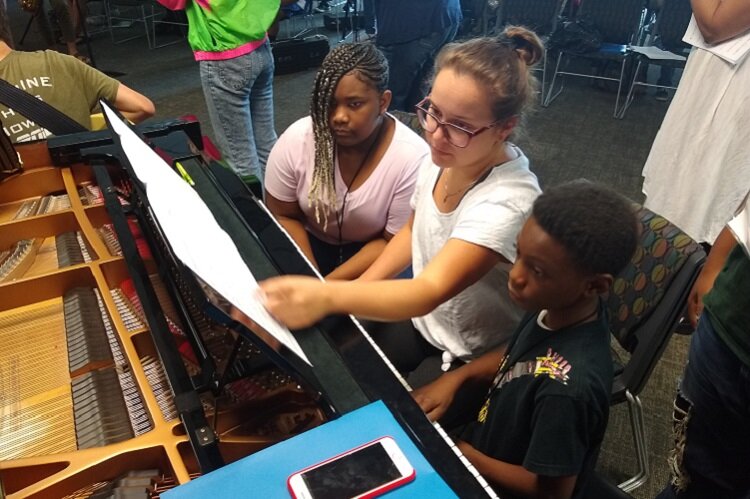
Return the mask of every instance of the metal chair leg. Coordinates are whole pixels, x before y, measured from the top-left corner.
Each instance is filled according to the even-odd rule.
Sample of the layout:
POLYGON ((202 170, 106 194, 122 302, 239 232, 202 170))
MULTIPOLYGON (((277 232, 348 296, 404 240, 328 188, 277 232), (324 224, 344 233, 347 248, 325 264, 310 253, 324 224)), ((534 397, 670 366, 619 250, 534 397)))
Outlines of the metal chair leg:
POLYGON ((562 58, 563 54, 561 51, 558 56, 552 81, 549 86, 549 88, 542 107, 548 107, 555 98, 563 91, 564 87, 564 77, 563 77, 560 89, 553 95, 554 88, 562 58))
POLYGON ((638 75, 640 71, 642 64, 642 60, 639 59, 638 63, 635 70, 627 96, 618 117, 619 119, 623 119, 627 111, 634 100, 634 88, 637 83, 638 75))
POLYGON ((543 50, 542 67, 542 73, 540 95, 540 104, 544 105, 546 93, 545 95, 546 84, 547 68, 548 55, 548 51, 546 48, 543 50))
POLYGON ((613 118, 618 118, 620 109, 619 108, 619 103, 621 95, 622 83, 624 78, 626 65, 627 65, 628 58, 626 55, 623 59, 621 66, 621 70, 618 85, 615 107, 613 115, 613 118))
POLYGON ((645 423, 643 417, 643 410, 641 402, 638 396, 632 394, 626 390, 626 395, 628 407, 632 428, 638 466, 638 471, 636 475, 618 485, 619 488, 626 492, 629 492, 639 487, 645 483, 649 477, 648 456, 647 442, 645 432, 645 423))

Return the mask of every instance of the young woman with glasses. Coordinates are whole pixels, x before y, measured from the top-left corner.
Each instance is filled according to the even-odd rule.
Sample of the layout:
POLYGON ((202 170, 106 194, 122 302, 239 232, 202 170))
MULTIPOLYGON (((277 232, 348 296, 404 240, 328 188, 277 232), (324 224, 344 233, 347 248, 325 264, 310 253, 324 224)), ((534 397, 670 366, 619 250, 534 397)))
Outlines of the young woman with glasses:
POLYGON ((409 381, 416 387, 437 377, 441 372, 505 343, 521 316, 507 294, 508 270, 516 255, 516 237, 540 190, 535 175, 529 171, 527 158, 508 139, 535 97, 536 85, 529 68, 540 59, 544 49, 535 34, 523 28, 510 27, 498 38, 481 38, 447 45, 437 56, 431 94, 416 107, 431 150, 431 158, 422 165, 411 204, 413 212, 409 222, 394 236, 380 256, 357 281, 326 283, 311 278, 281 277, 260 283, 268 310, 291 329, 307 326, 329 314, 344 313, 395 324, 365 326, 401 373, 411 373, 409 381), (415 278, 389 281, 411 263, 415 278))

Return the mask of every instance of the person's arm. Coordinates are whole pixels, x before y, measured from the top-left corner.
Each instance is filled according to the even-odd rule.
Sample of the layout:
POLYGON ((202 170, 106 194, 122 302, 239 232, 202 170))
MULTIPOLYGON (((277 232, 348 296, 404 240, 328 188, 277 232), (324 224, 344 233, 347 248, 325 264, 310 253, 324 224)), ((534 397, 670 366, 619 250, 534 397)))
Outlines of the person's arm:
POLYGON ((351 280, 360 277, 382 253, 387 244, 388 240, 393 238, 390 234, 383 233, 383 235, 366 243, 358 252, 326 276, 326 280, 351 280))
POLYGON ((452 403, 456 393, 465 383, 491 383, 493 377, 497 371, 504 353, 504 348, 488 352, 474 360, 442 375, 436 380, 411 392, 412 396, 431 421, 439 420, 445 413, 452 403))
POLYGON ((688 317, 693 327, 696 327, 703 308, 703 297, 713 286, 715 279, 723 268, 729 254, 738 242, 729 228, 725 227, 717 238, 708 255, 705 264, 690 293, 688 300, 688 317))
POLYGON ((501 488, 525 497, 551 499, 567 499, 571 497, 577 479, 577 475, 554 477, 539 475, 529 471, 522 466, 512 464, 492 458, 482 453, 464 441, 458 441, 457 445, 464 455, 487 480, 496 484, 501 488))
POLYGON ((750 3, 746 0, 691 0, 691 4, 697 24, 706 42, 711 44, 715 44, 729 39, 750 29, 750 3))
POLYGON ((411 262, 411 257, 412 229, 414 218, 413 211, 405 225, 393 236, 378 257, 359 278, 360 281, 373 281, 392 278, 399 274, 407 268, 411 262))
POLYGON ((277 319, 292 329, 308 327, 329 314, 351 314, 368 319, 384 321, 398 321, 427 314, 439 305, 462 291, 478 280, 493 267, 505 259, 499 254, 485 247, 451 238, 419 275, 411 279, 376 281, 331 281, 325 283, 313 278, 287 276, 269 279, 260 284, 266 307, 277 319))
POLYGON ((125 118, 134 123, 138 123, 154 115, 155 109, 153 102, 143 95, 131 89, 120 82, 113 105, 125 118))
POLYGON ((317 270, 318 266, 314 256, 307 231, 304 226, 305 216, 297 202, 286 202, 279 200, 274 197, 266 190, 265 197, 265 203, 269 210, 289 234, 305 255, 315 267, 317 270))

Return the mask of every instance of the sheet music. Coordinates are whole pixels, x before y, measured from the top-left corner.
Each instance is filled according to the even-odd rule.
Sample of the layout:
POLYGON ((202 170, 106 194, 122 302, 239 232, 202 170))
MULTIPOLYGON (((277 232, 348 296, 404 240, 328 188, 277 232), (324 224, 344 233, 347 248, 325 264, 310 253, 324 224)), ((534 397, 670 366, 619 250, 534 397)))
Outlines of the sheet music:
POLYGON ((227 233, 219 226, 211 212, 196 192, 152 149, 135 134, 103 101, 102 108, 115 132, 120 136, 122 147, 138 178, 145 186, 149 201, 157 219, 176 255, 191 270, 242 312, 307 363, 311 364, 292 333, 272 317, 266 310, 259 297, 259 286, 251 271, 242 259, 234 243, 227 233))
POLYGON ((745 57, 750 49, 750 31, 726 41, 713 45, 706 44, 693 14, 687 30, 683 38, 683 41, 698 48, 706 50, 723 59, 733 65, 735 65, 745 57))
POLYGON ((654 46, 628 46, 629 49, 634 52, 642 54, 652 60, 670 60, 685 61, 687 57, 664 50, 654 46))

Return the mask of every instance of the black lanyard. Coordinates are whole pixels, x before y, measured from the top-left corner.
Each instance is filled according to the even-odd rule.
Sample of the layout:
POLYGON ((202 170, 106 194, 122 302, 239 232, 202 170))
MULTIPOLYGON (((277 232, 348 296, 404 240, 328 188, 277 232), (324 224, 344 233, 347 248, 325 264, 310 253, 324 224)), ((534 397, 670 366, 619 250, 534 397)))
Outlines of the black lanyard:
MULTIPOLYGON (((376 145, 379 141, 385 122, 382 121, 375 138, 368 148, 365 154, 359 164, 350 182, 346 186, 346 190, 343 197, 341 210, 336 210, 336 219, 338 227, 338 238, 339 260, 339 265, 344 264, 343 251, 343 233, 344 215, 347 201, 351 188, 362 169, 369 158, 376 145)), ((336 164, 337 146, 334 150, 334 164, 336 164)), ((339 171, 341 172, 340 164, 339 166, 339 171)))

